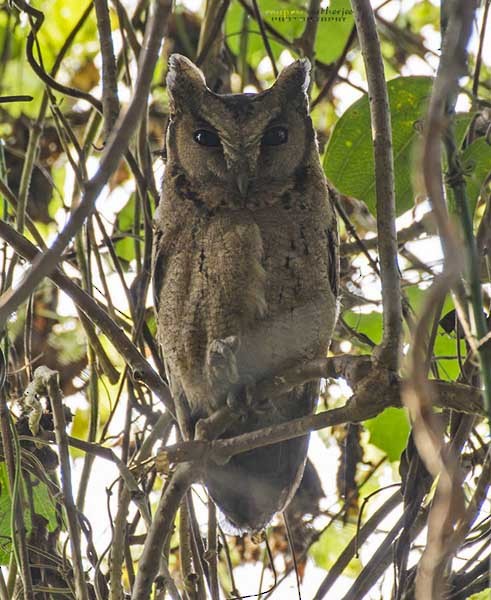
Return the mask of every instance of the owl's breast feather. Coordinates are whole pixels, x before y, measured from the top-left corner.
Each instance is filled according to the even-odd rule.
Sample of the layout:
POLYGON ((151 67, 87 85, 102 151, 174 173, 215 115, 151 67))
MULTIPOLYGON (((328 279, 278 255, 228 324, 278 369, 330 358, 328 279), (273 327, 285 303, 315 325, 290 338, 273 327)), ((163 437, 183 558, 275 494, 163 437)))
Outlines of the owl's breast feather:
POLYGON ((240 341, 237 357, 240 376, 242 381, 263 378, 288 362, 296 363, 326 354, 334 321, 335 299, 328 285, 328 263, 323 228, 327 215, 310 211, 288 212, 271 208, 259 212, 223 210, 210 215, 200 214, 183 204, 170 210, 160 206, 163 236, 162 242, 167 248, 166 267, 160 301, 160 337, 166 358, 174 377, 179 377, 192 408, 203 403, 203 397, 215 394, 224 395, 226 386, 216 391, 209 388, 206 375, 206 350, 211 341, 237 335, 240 341))

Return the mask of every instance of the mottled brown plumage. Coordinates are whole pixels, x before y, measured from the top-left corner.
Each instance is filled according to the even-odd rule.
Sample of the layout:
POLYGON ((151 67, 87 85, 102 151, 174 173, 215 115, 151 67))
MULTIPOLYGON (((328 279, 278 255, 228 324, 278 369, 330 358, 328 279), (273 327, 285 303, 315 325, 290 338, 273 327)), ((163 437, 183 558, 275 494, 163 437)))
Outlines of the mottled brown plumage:
MULTIPOLYGON (((162 199, 155 216, 154 275, 159 340, 163 350, 168 379, 177 404, 188 404, 192 425, 227 402, 245 414, 239 425, 228 428, 227 437, 312 413, 318 393, 317 382, 298 387, 260 412, 246 405, 244 386, 253 390, 251 384, 288 366, 326 354, 335 320, 337 287, 337 235, 335 217, 319 158, 306 95, 310 67, 307 60, 298 60, 284 70, 272 88, 260 94, 218 95, 207 89, 201 73, 188 59, 174 54, 170 59, 167 79, 171 116, 166 143, 167 163, 164 176, 162 199)), ((224 466, 209 464, 203 478, 208 490, 228 520, 238 529, 255 530, 267 524, 275 512, 284 508, 298 486, 304 467, 308 443, 307 437, 239 454, 224 466)))

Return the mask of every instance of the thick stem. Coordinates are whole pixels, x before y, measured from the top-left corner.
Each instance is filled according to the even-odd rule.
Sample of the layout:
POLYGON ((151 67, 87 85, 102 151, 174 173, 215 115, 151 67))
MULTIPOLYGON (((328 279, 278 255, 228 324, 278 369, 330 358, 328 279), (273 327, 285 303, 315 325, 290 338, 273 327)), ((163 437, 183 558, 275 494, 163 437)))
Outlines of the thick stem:
POLYGON ((161 553, 167 538, 172 532, 175 515, 182 499, 191 485, 198 475, 197 470, 188 463, 183 463, 178 466, 165 488, 160 501, 151 526, 147 534, 139 565, 131 600, 146 600, 150 598, 152 586, 159 569, 161 553))
POLYGON ((105 138, 108 137, 117 119, 119 112, 119 104, 117 86, 117 69, 113 46, 110 19, 107 0, 94 0, 102 59, 102 98, 104 121, 105 138))
POLYGON ((51 402, 55 434, 59 452, 61 477, 64 505, 67 517, 67 525, 70 541, 75 582, 76 595, 79 600, 89 600, 89 594, 83 566, 82 557, 80 527, 78 519, 78 512, 73 495, 71 470, 68 437, 66 431, 66 424, 64 408, 58 378, 58 372, 49 370, 45 367, 39 367, 35 373, 35 378, 40 377, 49 397, 51 402))
POLYGON ((383 63, 373 10, 367 0, 351 0, 360 44, 364 60, 368 86, 374 148, 376 194, 377 198, 377 217, 378 245, 382 286, 383 316, 383 339, 376 356, 384 366, 393 371, 398 369, 402 330, 402 309, 399 271, 397 261, 397 237, 395 224, 396 212, 395 207, 394 174, 389 100, 385 80, 383 63))

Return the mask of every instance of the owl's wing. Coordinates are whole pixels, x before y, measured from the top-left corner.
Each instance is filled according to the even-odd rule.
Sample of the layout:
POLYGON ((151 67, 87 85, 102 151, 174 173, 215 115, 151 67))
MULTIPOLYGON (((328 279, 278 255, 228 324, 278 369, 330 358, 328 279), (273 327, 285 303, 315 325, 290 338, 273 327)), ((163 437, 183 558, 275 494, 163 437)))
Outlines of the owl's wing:
POLYGON ((326 183, 328 195, 328 201, 330 202, 332 211, 332 221, 330 227, 327 232, 328 271, 329 283, 335 298, 338 298, 339 292, 340 267, 339 262, 339 236, 337 224, 336 209, 337 211, 337 192, 326 179, 326 183))
MULTIPOLYGON (((163 361, 165 370, 165 374, 175 406, 177 419, 183 435, 185 439, 191 439, 191 432, 190 425, 191 421, 189 408, 182 384, 181 380, 172 369, 170 362, 164 354, 163 361)), ((161 229, 156 228, 154 231, 152 267, 152 273, 154 304, 154 308, 157 321, 157 332, 159 329, 158 321, 160 308, 160 298, 167 267, 167 258, 162 240, 163 233, 161 229)))
POLYGON ((339 251, 338 253, 339 245, 339 238, 335 220, 334 222, 333 228, 329 229, 327 233, 327 248, 329 265, 328 268, 328 276, 331 289, 336 299, 338 297, 339 289, 339 251))
POLYGON ((162 243, 162 231, 159 229, 154 229, 152 260, 152 273, 153 291, 154 309, 156 314, 156 318, 158 318, 159 308, 159 301, 166 270, 166 259, 162 243))

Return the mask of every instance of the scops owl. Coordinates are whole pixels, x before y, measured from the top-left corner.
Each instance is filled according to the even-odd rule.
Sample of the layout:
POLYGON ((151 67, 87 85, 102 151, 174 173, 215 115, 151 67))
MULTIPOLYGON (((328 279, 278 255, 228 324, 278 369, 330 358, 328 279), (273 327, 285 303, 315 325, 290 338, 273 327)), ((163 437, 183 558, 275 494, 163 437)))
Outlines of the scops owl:
MULTIPOLYGON (((201 71, 188 58, 175 54, 170 57, 167 84, 170 103, 170 118, 166 140, 166 161, 161 202, 156 210, 153 269, 159 341, 162 347, 168 380, 177 406, 187 406, 191 427, 227 403, 242 415, 222 436, 229 437, 313 413, 318 395, 319 381, 302 385, 258 408, 246 390, 254 390, 254 383, 326 354, 336 318, 338 277, 337 232, 335 216, 319 158, 315 134, 308 110, 309 60, 297 60, 283 70, 271 88, 258 94, 217 94, 208 89, 201 71)), ((225 465, 210 463, 203 471, 203 481, 216 504, 235 530, 258 531, 289 503, 301 479, 308 449, 308 435, 236 455, 225 465)))

